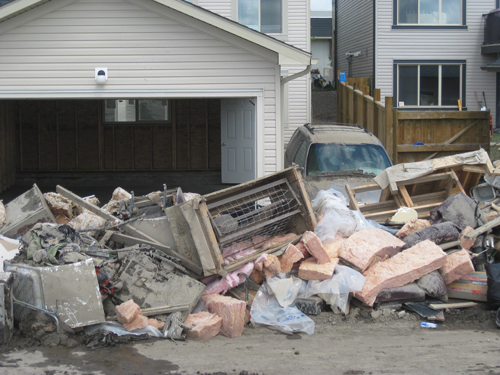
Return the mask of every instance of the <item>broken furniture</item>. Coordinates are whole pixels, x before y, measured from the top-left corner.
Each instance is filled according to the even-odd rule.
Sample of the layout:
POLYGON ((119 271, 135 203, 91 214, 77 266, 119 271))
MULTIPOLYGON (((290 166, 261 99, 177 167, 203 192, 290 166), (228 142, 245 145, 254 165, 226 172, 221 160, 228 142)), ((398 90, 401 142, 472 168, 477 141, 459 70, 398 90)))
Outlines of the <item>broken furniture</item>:
POLYGON ((298 168, 289 168, 280 172, 200 197, 166 209, 166 213, 176 245, 177 252, 199 264, 205 276, 219 274, 223 276, 257 258, 263 253, 272 253, 300 236, 305 231, 314 229, 316 220, 298 168), (225 262, 223 255, 224 251, 232 247, 237 247, 240 254, 247 250, 251 250, 273 237, 284 235, 291 232, 296 235, 294 239, 279 241, 274 245, 254 251, 236 260, 225 262))
POLYGON ((381 185, 377 183, 363 186, 351 187, 345 186, 349 197, 349 204, 351 209, 361 211, 366 218, 381 222, 391 223, 390 220, 400 207, 410 207, 417 211, 420 219, 429 218, 429 211, 444 202, 450 195, 460 192, 466 194, 477 185, 484 173, 493 173, 493 167, 485 150, 480 150, 474 153, 462 154, 435 159, 425 162, 409 163, 388 168, 408 168, 408 176, 412 176, 413 170, 418 170, 420 175, 413 178, 404 178, 405 172, 398 171, 399 175, 395 178, 388 172, 386 177, 377 179, 382 185, 382 192, 379 202, 358 205, 356 194, 380 189, 381 185), (477 160, 477 164, 473 164, 477 160))
POLYGON ((131 194, 131 198, 126 200, 121 201, 118 211, 118 215, 121 219, 125 220, 142 215, 147 216, 158 214, 163 214, 163 212, 166 208, 171 206, 176 202, 174 197, 177 189, 167 190, 167 187, 164 183, 164 191, 154 196, 150 194, 143 196, 136 196, 132 190, 131 194))
POLYGON ((5 205, 7 221, 0 231, 0 234, 10 238, 18 238, 28 232, 35 224, 43 222, 56 223, 56 220, 37 185, 35 183, 32 188, 9 203, 5 205))
MULTIPOLYGON (((5 271, 11 272, 16 275, 11 289, 15 299, 35 307, 56 313, 57 318, 73 328, 82 327, 87 325, 100 323, 105 321, 104 312, 95 269, 92 258, 85 261, 66 265, 45 267, 33 267, 22 264, 4 264, 5 271)), ((14 318, 19 321, 31 312, 30 308, 17 304, 14 308, 14 318)))

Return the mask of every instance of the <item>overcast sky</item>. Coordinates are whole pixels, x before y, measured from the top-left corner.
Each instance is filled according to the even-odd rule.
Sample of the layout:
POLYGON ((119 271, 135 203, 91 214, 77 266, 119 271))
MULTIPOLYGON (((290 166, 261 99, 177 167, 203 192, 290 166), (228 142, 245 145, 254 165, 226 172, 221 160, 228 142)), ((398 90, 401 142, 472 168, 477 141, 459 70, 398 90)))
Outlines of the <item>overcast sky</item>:
POLYGON ((332 9, 332 1, 330 0, 311 0, 311 10, 316 11, 331 11, 332 9))

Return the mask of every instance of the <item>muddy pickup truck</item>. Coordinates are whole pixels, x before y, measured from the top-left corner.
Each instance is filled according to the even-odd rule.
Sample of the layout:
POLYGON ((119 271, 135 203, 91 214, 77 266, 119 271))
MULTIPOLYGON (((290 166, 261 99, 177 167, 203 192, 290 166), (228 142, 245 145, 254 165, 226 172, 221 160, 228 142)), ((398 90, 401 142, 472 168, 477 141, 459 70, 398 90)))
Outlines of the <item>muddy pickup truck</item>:
MULTIPOLYGON (((387 152, 377 137, 372 134, 367 130, 357 125, 330 123, 310 123, 297 128, 290 140, 285 151, 285 168, 294 164, 301 167, 307 191, 311 199, 315 198, 318 191, 328 189, 332 187, 342 192, 347 196, 345 185, 353 187, 374 183, 373 178, 384 170, 392 165, 387 152)), ((359 194, 356 197, 362 202, 378 202, 380 195, 380 190, 359 194)))

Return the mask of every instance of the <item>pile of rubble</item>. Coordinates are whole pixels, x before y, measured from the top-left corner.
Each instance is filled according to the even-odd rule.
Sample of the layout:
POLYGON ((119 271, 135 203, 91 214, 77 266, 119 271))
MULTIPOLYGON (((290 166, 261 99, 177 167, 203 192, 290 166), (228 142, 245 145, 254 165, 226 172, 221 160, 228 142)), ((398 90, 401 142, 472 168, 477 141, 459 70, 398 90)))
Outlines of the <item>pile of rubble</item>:
POLYGON ((0 202, 0 255, 4 272, 0 274, 0 336, 4 344, 11 339, 15 324, 26 335, 48 345, 76 345, 73 333, 78 331, 89 347, 113 345, 125 338, 208 339, 219 334, 229 337, 240 337, 246 325, 263 324, 285 333, 303 332, 314 334, 314 321, 309 317, 331 308, 334 314, 349 315, 352 303, 367 312, 374 309, 413 312, 424 320, 443 321, 445 309, 464 308, 487 301, 492 309, 500 307, 500 269, 495 262, 495 255, 500 246, 495 231, 500 225, 497 191, 500 187, 500 177, 484 150, 425 162, 396 165, 388 169, 371 185, 352 188, 346 186, 346 191, 323 190, 311 201, 304 187, 300 171, 294 168, 207 195, 183 194, 180 188, 160 191, 139 197, 117 188, 109 202, 100 208, 95 197, 82 198, 58 185, 55 193, 42 194, 36 186, 5 206, 0 202), (357 194, 376 189, 381 190, 379 202, 358 202, 357 194), (478 184, 483 176, 487 183, 478 184))

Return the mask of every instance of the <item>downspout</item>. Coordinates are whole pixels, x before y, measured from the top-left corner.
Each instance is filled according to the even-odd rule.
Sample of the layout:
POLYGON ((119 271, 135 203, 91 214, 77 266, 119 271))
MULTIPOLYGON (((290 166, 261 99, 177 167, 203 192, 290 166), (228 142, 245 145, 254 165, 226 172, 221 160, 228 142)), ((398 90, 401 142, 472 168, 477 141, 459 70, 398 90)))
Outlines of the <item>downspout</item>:
POLYGON ((313 64, 309 64, 305 69, 305 70, 299 72, 285 78, 281 79, 281 87, 283 88, 285 84, 289 82, 290 81, 305 75, 309 72, 311 71, 312 65, 313 64))

